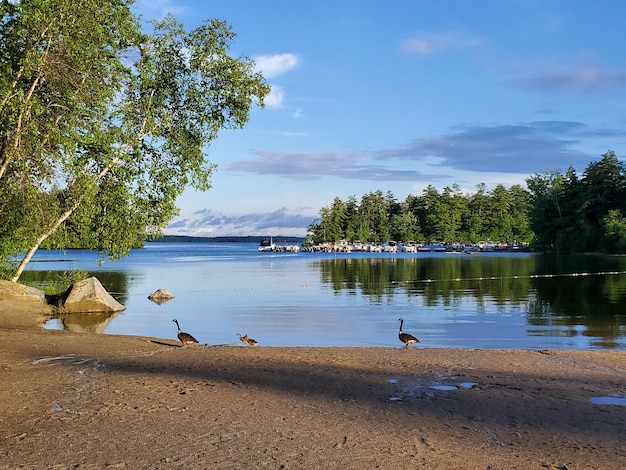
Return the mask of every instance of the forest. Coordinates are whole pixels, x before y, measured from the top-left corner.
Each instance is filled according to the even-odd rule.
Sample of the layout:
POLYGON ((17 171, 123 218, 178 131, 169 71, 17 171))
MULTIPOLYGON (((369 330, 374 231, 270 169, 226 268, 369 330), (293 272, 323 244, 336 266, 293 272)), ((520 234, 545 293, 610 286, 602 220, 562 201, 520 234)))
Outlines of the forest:
POLYGON ((538 251, 562 253, 587 252, 626 253, 626 168, 613 151, 608 151, 597 161, 589 163, 581 176, 571 167, 564 173, 559 170, 536 173, 526 179, 526 188, 516 184, 508 188, 501 184, 488 191, 484 183, 477 185, 475 193, 464 193, 457 184, 439 191, 431 185, 427 186, 419 196, 410 194, 401 202, 389 191, 385 194, 380 190, 365 194, 358 200, 356 196, 349 196, 346 201, 336 196, 330 207, 321 208, 318 218, 309 225, 306 244, 345 241, 376 242, 399 241, 458 243, 472 243, 487 241, 528 244, 538 251))

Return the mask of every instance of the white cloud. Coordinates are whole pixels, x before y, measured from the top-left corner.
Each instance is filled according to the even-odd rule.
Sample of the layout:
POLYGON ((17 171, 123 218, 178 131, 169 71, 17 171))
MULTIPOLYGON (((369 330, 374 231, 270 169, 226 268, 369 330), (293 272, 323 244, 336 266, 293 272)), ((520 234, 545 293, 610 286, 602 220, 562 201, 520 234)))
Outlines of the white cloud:
POLYGON ((200 210, 186 216, 175 218, 164 232, 169 235, 207 236, 262 235, 272 234, 277 235, 302 237, 306 235, 308 225, 314 220, 315 216, 304 215, 299 211, 291 211, 283 207, 272 212, 239 214, 226 214, 209 209, 200 210))
POLYGON ((284 89, 277 85, 271 85, 271 90, 269 95, 265 99, 265 105, 270 108, 282 108, 284 101, 284 89))
POLYGON ((274 78, 296 67, 299 63, 299 58, 295 54, 287 53, 281 54, 254 56, 254 62, 255 60, 257 70, 261 71, 265 78, 274 78))
MULTIPOLYGON (((254 59, 256 66, 256 70, 261 72, 266 79, 274 78, 296 67, 299 63, 299 58, 295 54, 287 53, 281 54, 255 56, 254 59)), ((271 92, 265 99, 265 104, 270 108, 282 108, 285 100, 285 93, 283 88, 279 85, 271 84, 271 92)))
POLYGON ((562 90, 601 91, 621 89, 626 88, 626 69, 613 69, 597 67, 580 67, 576 68, 558 70, 552 69, 545 70, 528 77, 518 79, 517 82, 529 88, 544 90, 562 90))
POLYGON ((471 47, 479 45, 481 41, 465 34, 456 32, 446 32, 442 33, 430 33, 407 39, 401 42, 401 49, 405 52, 412 54, 425 56, 430 55, 436 52, 452 49, 471 47))

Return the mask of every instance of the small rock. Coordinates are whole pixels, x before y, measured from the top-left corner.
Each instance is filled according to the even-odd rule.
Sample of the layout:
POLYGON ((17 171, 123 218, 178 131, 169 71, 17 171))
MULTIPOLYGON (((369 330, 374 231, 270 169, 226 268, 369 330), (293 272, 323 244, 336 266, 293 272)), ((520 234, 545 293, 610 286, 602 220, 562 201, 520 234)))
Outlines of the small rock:
POLYGON ((164 288, 161 288, 156 291, 152 293, 148 296, 148 299, 160 305, 167 302, 175 297, 174 295, 164 288))

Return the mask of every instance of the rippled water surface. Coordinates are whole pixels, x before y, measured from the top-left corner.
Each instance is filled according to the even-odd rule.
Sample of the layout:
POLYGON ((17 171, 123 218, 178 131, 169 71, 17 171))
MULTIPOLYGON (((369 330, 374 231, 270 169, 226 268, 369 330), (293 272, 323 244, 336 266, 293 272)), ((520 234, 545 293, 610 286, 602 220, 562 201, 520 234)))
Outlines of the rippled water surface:
POLYGON ((152 242, 120 261, 97 264, 97 253, 79 250, 65 252, 40 250, 21 279, 44 282, 56 273, 80 268, 98 277, 107 290, 128 308, 113 317, 78 315, 49 321, 48 328, 116 334, 144 335, 176 339, 176 327, 171 320, 177 317, 183 329, 207 344, 239 344, 236 333, 248 334, 263 346, 402 346, 397 337, 400 317, 404 317, 404 330, 420 338, 419 347, 622 349, 626 348, 626 257, 574 256, 556 257, 526 253, 449 254, 445 253, 363 253, 341 254, 315 253, 259 253, 254 243, 178 243, 152 242), (159 306, 146 297, 161 287, 169 290, 176 298, 159 306))

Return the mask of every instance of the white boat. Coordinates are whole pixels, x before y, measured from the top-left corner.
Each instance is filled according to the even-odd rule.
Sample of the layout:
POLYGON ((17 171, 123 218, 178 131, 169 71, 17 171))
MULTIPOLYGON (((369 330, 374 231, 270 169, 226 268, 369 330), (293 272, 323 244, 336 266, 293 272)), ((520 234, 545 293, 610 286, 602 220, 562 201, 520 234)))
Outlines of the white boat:
POLYGON ((410 241, 406 241, 408 242, 401 243, 399 246, 400 251, 407 253, 416 253, 418 248, 416 242, 410 241))
POLYGON ((259 243, 258 251, 274 251, 276 250, 276 246, 273 242, 272 237, 268 237, 270 238, 265 238, 261 240, 260 245, 259 243))
POLYGON ((418 246, 418 251, 421 252, 443 252, 447 251, 446 247, 444 244, 440 243, 432 243, 430 244, 423 245, 419 247, 418 246))
POLYGON ((383 251, 386 252, 390 252, 394 253, 398 251, 398 246, 397 242, 393 241, 388 241, 388 243, 383 247, 383 251))

